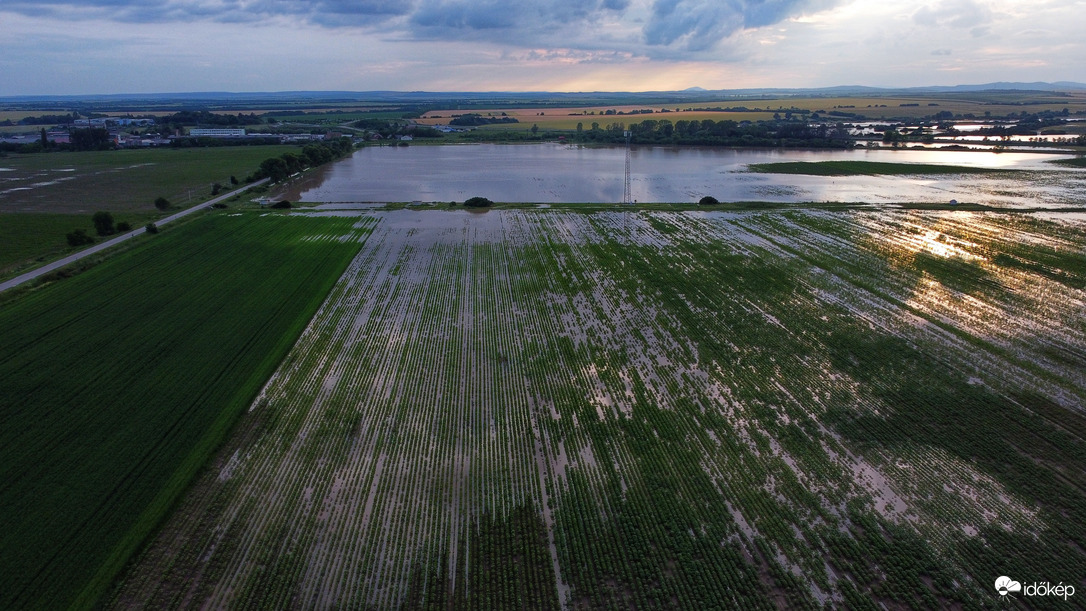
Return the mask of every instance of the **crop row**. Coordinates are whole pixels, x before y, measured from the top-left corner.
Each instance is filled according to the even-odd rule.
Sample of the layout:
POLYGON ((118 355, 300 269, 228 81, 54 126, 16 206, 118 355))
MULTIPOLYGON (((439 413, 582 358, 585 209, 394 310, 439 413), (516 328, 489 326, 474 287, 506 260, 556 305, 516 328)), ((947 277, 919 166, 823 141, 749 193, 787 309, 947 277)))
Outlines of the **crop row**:
POLYGON ((1074 310, 1083 300, 1074 253, 1082 238, 1066 226, 992 214, 975 218, 883 212, 641 213, 524 210, 481 213, 382 212, 363 249, 251 410, 252 426, 231 444, 126 582, 119 603, 157 606, 445 607, 746 608, 895 605, 929 608, 988 600, 991 574, 1037 571, 1069 580, 1083 567, 1083 445, 1082 419, 1068 408, 1085 392, 1078 372, 1046 351, 1058 346, 1066 362, 1085 348, 1074 310), (982 248, 1002 248, 1017 264, 1002 264, 982 248), (955 297, 957 307, 924 300, 934 292, 955 297), (1065 303, 1028 292, 1039 286, 1065 303), (1015 328, 999 328, 998 315, 1014 321, 1015 328))
POLYGON ((0 435, 0 541, 1 607, 55 607, 92 604, 194 477, 284 355, 359 246, 353 244, 304 245, 299 239, 312 231, 354 232, 349 222, 245 215, 234 218, 218 215, 166 232, 136 249, 77 276, 6 303, 0 314, 0 378, 3 425, 0 435))

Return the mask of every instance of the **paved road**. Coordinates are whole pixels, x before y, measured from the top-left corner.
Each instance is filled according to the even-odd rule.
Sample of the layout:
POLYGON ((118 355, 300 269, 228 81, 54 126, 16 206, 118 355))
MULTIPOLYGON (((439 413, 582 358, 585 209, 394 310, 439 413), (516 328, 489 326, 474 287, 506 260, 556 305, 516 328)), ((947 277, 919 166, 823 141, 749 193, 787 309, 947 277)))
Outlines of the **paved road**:
MULTIPOLYGON (((145 226, 141 228, 122 234, 88 248, 77 253, 53 262, 4 282, 0 283, 0 292, 17 286, 72 263, 142 234, 146 231, 145 226)), ((154 222, 157 226, 161 226, 199 210, 207 208, 234 195, 256 186, 266 183, 269 179, 265 178, 172 215, 154 222)))

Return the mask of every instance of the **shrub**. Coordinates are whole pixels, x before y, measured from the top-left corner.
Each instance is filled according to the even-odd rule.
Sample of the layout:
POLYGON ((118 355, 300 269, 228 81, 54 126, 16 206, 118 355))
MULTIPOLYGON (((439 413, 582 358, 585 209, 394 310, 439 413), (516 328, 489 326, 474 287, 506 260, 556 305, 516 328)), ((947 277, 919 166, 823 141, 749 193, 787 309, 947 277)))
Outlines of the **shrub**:
POLYGON ((145 228, 146 232, 150 234, 156 234, 160 232, 156 224, 152 222, 146 225, 145 228))
POLYGON ((269 206, 274 209, 290 209, 292 206, 290 202, 286 200, 281 200, 269 206))
POLYGON ((481 207, 489 207, 493 205, 492 201, 486 198, 477 196, 468 199, 464 203, 465 206, 478 208, 481 207))
POLYGON ((699 205, 707 206, 710 205, 716 205, 720 203, 715 197, 711 196, 704 196, 698 201, 699 205))
POLYGON ((80 246, 90 244, 94 242, 94 238, 89 235, 82 229, 76 229, 66 235, 67 241, 70 246, 80 246))
POLYGON ((95 227, 97 233, 101 236, 105 236, 115 232, 113 216, 109 212, 99 211, 92 216, 92 221, 95 227))
POLYGON ((170 203, 165 197, 159 197, 154 200, 154 205, 157 209, 162 210, 166 210, 170 207, 170 203))
POLYGON ((133 226, 128 222, 123 221, 117 223, 116 228, 117 232, 124 232, 131 231, 133 226))

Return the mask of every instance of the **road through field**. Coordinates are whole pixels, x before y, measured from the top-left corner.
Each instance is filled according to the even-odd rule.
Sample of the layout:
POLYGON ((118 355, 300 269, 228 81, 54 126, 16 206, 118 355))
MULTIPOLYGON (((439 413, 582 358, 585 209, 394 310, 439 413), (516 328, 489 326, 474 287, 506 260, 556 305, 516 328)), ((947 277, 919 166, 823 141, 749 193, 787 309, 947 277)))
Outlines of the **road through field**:
MULTIPOLYGON (((145 226, 117 236, 69 256, 63 258, 1 283, 0 292, 10 289, 35 279, 94 254, 100 252, 146 232, 145 226)), ((199 210, 205 209, 217 203, 256 186, 266 183, 269 179, 265 178, 172 215, 155 222, 155 226, 160 226, 176 220, 199 210)))

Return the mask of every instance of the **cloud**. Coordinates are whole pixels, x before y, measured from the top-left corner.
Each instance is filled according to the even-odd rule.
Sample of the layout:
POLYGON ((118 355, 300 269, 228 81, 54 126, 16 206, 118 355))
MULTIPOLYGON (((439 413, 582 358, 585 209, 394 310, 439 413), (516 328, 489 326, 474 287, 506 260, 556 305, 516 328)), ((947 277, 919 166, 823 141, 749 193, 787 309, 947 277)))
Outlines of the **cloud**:
POLYGON ((620 18, 629 6, 629 0, 428 0, 421 3, 408 19, 412 30, 420 38, 466 39, 481 38, 502 42, 536 46, 544 40, 566 40, 606 21, 620 18))
POLYGON ((833 6, 842 0, 4 0, 0 12, 68 19, 96 19, 126 23, 174 23, 213 22, 231 24, 273 22, 376 31, 394 38, 419 41, 443 40, 489 42, 516 48, 539 48, 623 52, 656 57, 680 57, 714 49, 738 31, 762 27, 833 6))
POLYGON ((32 0, 14 0, 0 5, 0 10, 31 16, 46 16, 64 19, 95 18, 124 23, 214 22, 227 23, 254 23, 278 17, 287 17, 318 25, 331 26, 367 26, 410 13, 413 7, 411 2, 392 0, 32 0))
POLYGON ((926 5, 917 10, 913 15, 913 21, 919 25, 933 27, 945 26, 963 29, 973 29, 975 33, 980 27, 992 21, 993 13, 987 5, 973 0, 950 0, 937 5, 926 5))
POLYGON ((723 2, 716 0, 656 0, 653 5, 651 18, 644 28, 645 43, 655 46, 669 46, 692 51, 700 51, 712 48, 722 40, 740 30, 758 28, 778 23, 785 20, 829 8, 837 3, 830 0, 734 0, 723 2))

